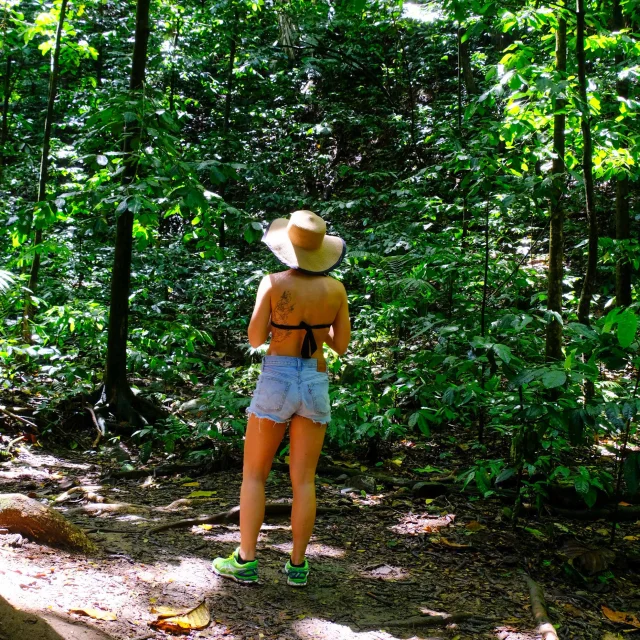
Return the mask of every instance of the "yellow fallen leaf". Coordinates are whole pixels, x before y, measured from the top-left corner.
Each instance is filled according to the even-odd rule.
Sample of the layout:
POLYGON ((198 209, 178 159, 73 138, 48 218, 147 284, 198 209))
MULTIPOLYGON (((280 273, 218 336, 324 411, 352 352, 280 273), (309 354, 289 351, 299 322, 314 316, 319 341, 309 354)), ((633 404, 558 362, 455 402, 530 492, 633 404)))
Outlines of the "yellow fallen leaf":
POLYGON ((425 499, 425 504, 429 505, 430 504, 434 502, 434 499, 425 499))
POLYGON ((401 466, 403 463, 403 458, 396 458, 391 460, 391 463, 397 466, 401 466))
POLYGON ((209 524, 202 524, 198 527, 206 531, 212 530, 213 529, 213 525, 209 524))
POLYGON ((200 485, 200 483, 196 481, 192 482, 189 482, 182 484, 182 486, 187 487, 199 487, 200 485))
POLYGON ((79 608, 73 608, 69 609, 69 612, 90 617, 97 620, 111 621, 115 621, 118 617, 112 612, 108 611, 104 611, 92 608, 86 607, 79 608))
POLYGON ((477 521, 470 521, 466 526, 466 527, 469 531, 476 532, 486 528, 486 526, 482 524, 477 521))
POLYGON ((190 610, 176 612, 172 609, 167 607, 159 607, 157 611, 162 610, 167 613, 158 613, 158 619, 150 624, 150 627, 171 633, 185 634, 192 630, 202 629, 208 626, 210 622, 210 615, 206 602, 203 602, 196 607, 190 610))
POLYGON ((640 540, 640 536, 635 536, 631 535, 629 536, 625 536, 623 539, 627 541, 636 541, 640 540))
POLYGON ((190 494, 189 494, 188 498, 209 497, 213 496, 213 495, 217 494, 217 491, 195 491, 190 494))
POLYGON ((628 507, 628 506, 632 506, 631 504, 623 501, 621 501, 620 503, 619 501, 619 506, 628 507))
POLYGON ((467 545, 454 542, 450 541, 446 538, 441 536, 440 540, 440 544, 441 544, 450 548, 459 549, 464 549, 471 548, 470 545, 467 545))
POLYGON ((634 613, 626 612, 617 612, 603 605, 601 607, 603 613, 610 621, 635 627, 636 628, 640 628, 640 621, 634 613))

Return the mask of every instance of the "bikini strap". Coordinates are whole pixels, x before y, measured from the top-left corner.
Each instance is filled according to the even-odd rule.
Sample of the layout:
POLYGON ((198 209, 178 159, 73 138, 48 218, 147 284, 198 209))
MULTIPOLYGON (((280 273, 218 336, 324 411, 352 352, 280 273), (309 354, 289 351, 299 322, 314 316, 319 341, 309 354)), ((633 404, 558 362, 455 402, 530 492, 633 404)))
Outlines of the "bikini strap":
POLYGON ((317 349, 317 343, 312 329, 328 328, 332 326, 331 324, 310 325, 303 321, 298 325, 293 326, 289 325, 282 325, 271 321, 273 327, 285 330, 305 330, 306 334, 301 349, 301 357, 308 360, 317 349))

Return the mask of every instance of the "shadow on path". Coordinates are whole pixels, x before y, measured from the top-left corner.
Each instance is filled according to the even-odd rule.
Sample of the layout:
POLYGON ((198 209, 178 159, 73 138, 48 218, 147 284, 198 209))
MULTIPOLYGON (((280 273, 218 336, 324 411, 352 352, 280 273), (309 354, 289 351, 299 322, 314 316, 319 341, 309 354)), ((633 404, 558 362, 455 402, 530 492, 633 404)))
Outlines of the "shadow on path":
POLYGON ((0 640, 113 640, 112 637, 96 629, 87 627, 80 623, 73 623, 61 619, 53 613, 46 614, 42 617, 32 612, 15 609, 9 602, 0 596, 0 640))

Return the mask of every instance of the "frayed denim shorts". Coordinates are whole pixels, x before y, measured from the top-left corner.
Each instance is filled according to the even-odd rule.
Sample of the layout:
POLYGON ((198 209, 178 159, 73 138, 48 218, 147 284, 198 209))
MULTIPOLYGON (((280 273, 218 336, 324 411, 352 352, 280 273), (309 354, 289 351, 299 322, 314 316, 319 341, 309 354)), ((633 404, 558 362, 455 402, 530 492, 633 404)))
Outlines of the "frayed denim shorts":
POLYGON ((262 368, 252 400, 246 412, 260 418, 265 418, 280 423, 287 422, 296 414, 321 424, 329 423, 331 416, 327 373, 317 371, 317 360, 285 356, 265 356, 262 361, 262 368))

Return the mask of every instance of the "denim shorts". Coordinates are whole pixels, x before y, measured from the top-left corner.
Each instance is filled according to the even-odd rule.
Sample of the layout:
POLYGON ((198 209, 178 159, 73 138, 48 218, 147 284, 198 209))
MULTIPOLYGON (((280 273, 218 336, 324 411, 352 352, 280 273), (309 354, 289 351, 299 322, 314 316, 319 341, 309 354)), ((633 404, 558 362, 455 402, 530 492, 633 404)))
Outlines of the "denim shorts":
POLYGON ((262 368, 252 400, 246 412, 257 417, 269 419, 279 423, 287 422, 296 414, 321 424, 327 424, 331 419, 327 372, 317 372, 317 360, 285 356, 265 356, 262 361, 262 368))

